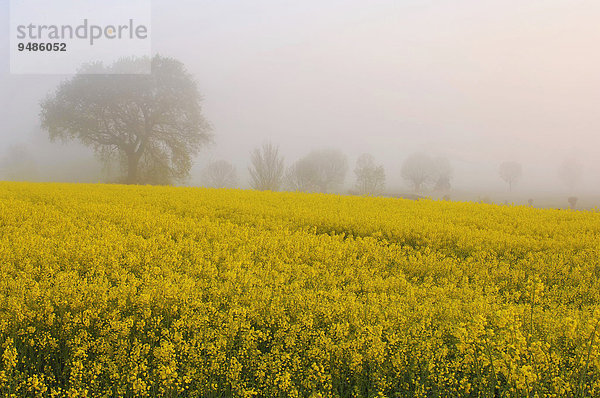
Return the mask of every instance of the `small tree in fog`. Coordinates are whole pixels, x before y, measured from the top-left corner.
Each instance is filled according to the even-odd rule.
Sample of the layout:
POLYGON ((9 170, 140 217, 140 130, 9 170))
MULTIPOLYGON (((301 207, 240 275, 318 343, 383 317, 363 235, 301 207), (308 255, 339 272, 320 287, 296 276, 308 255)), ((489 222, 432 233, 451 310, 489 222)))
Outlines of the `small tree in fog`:
POLYGON ((279 148, 271 143, 265 143, 261 148, 257 148, 251 152, 251 163, 249 170, 251 177, 251 187, 258 190, 266 190, 277 191, 280 187, 282 183, 284 171, 284 161, 283 157, 279 155, 279 148))
POLYGON ((577 197, 573 196, 572 196, 568 198, 568 202, 571 209, 575 209, 577 205, 578 199, 577 197))
POLYGON ((382 165, 376 165, 373 156, 369 154, 363 154, 358 158, 354 172, 356 176, 356 188, 359 194, 364 195, 377 195, 382 193, 385 187, 385 171, 382 165))
POLYGON ((296 162, 289 168, 286 174, 286 183, 292 189, 307 192, 316 192, 329 193, 338 191, 344 183, 348 168, 348 164, 346 156, 342 153, 336 150, 330 149, 325 149, 312 152, 296 162))
POLYGON ((509 190, 512 191, 513 186, 519 181, 522 176, 523 170, 522 172, 522 167, 520 163, 512 161, 508 161, 502 163, 499 168, 499 174, 502 180, 509 184, 509 190))
POLYGON ((312 163, 306 158, 302 158, 291 165, 287 170, 285 176, 285 183, 287 188, 294 191, 307 192, 316 192, 320 189, 318 187, 316 165, 312 163))
POLYGON ((107 67, 97 64, 85 66, 80 73, 71 79, 60 84, 56 91, 41 103, 41 124, 49 133, 51 139, 76 140, 92 148, 107 163, 116 158, 122 166, 126 175, 124 182, 131 184, 141 183, 166 184, 185 179, 189 174, 194 156, 202 145, 210 141, 210 127, 202 115, 201 98, 194 79, 185 69, 182 63, 174 59, 155 56, 151 61, 151 74, 126 74, 145 67, 149 59, 124 58, 107 67), (86 71, 96 73, 86 75, 86 71))
POLYGON ((237 184, 237 175, 235 167, 232 164, 225 160, 218 160, 210 163, 202 172, 202 181, 205 186, 216 188, 234 188, 237 184))
POLYGON ((316 176, 316 182, 319 192, 328 193, 338 191, 344 183, 348 169, 348 163, 347 158, 341 151, 330 149, 323 149, 325 150, 313 151, 307 156, 307 160, 315 166, 316 176))
POLYGON ((402 177, 410 183, 416 192, 421 192, 427 188, 433 186, 433 189, 440 192, 445 192, 451 189, 452 168, 447 158, 443 157, 434 158, 424 153, 415 153, 405 160, 402 166, 401 173, 402 177))
POLYGON ((434 159, 433 160, 433 166, 435 183, 434 184, 434 190, 440 192, 447 192, 451 190, 451 180, 453 171, 448 159, 444 157, 439 157, 434 159))
POLYGON ((573 159, 568 159, 563 162, 560 166, 558 170, 559 176, 565 185, 572 191, 575 187, 580 181, 583 173, 583 170, 581 165, 577 160, 573 159))
POLYGON ((405 160, 401 169, 401 176, 410 183, 416 192, 421 192, 425 187, 429 183, 435 178, 435 167, 432 159, 429 155, 422 153, 415 153, 405 160))

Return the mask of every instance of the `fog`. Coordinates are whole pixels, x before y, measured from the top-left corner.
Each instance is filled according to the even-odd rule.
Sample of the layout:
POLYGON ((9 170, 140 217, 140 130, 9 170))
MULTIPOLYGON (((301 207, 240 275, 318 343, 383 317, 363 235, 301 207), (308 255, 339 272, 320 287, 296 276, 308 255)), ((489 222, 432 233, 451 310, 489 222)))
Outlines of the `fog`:
MULTIPOLYGON (((289 1, 285 0, 230 1, 154 0, 152 11, 152 52, 181 60, 197 80, 204 101, 204 114, 213 127, 214 143, 199 152, 188 184, 200 184, 200 171, 211 160, 227 159, 237 167, 241 187, 248 187, 249 151, 267 141, 278 144, 288 165, 314 149, 335 148, 347 154, 350 166, 345 185, 352 187, 354 162, 366 151, 385 167, 389 192, 410 191, 400 174, 402 162, 416 151, 449 158, 454 170, 452 182, 454 197, 474 200, 487 195, 505 195, 506 199, 538 197, 543 201, 569 194, 590 198, 586 205, 592 207, 600 194, 600 60, 598 52, 600 1, 544 0, 433 1, 421 0, 376 1, 352 0, 289 1), (583 167, 582 181, 570 192, 559 179, 558 168, 565 159, 577 159, 583 167), (523 177, 510 195, 498 172, 499 163, 515 160, 523 165, 523 177)), ((43 75, 10 75, 7 35, 0 36, 3 57, 0 64, 0 157, 16 146, 25 146, 37 160, 37 181, 102 181, 106 176, 90 149, 74 144, 49 143, 39 124, 39 102, 67 76, 43 75)), ((0 0, 0 23, 8 30, 8 0, 0 0)))

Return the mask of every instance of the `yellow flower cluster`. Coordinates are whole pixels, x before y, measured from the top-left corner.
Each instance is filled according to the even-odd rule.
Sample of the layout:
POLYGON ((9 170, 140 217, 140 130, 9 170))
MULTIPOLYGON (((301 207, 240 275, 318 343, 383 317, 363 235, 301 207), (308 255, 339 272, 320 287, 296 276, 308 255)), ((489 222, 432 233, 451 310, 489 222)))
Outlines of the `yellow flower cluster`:
POLYGON ((493 205, 307 194, 138 186, 0 183, 0 392, 1 396, 63 397, 523 397, 600 396, 600 214, 493 205))

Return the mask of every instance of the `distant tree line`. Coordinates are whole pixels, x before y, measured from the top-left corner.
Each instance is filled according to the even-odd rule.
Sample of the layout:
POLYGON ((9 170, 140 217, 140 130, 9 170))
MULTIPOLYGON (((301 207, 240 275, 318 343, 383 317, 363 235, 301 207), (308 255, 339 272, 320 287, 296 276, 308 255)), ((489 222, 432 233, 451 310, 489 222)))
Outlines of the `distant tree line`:
MULTIPOLYGON (((146 64, 147 58, 124 58, 106 67, 99 63, 84 66, 78 74, 58 86, 41 104, 41 125, 48 133, 51 140, 75 140, 92 148, 98 157, 107 164, 115 162, 121 166, 122 178, 119 182, 130 184, 171 184, 183 182, 189 177, 193 159, 202 147, 212 141, 211 127, 203 114, 202 99, 195 82, 182 63, 172 58, 156 56, 151 59, 151 74, 130 74, 146 64)), ((278 146, 269 142, 251 151, 248 169, 251 188, 258 190, 287 190, 304 192, 343 193, 349 168, 347 156, 335 149, 314 150, 287 166, 278 146)), ((436 192, 447 195, 452 189, 453 169, 447 157, 430 155, 426 153, 414 153, 404 160, 398 172, 415 193, 436 192)), ((370 196, 386 194, 386 172, 371 154, 365 153, 358 158, 354 167, 354 181, 351 193, 370 196)), ((35 178, 35 161, 24 148, 15 147, 0 160, 0 172, 10 179, 35 178)), ((230 188, 238 186, 239 180, 235 167, 225 159, 209 162, 202 172, 202 184, 209 187, 230 188)), ((565 160, 558 169, 558 176, 572 193, 582 177, 582 167, 576 160, 565 160)), ((514 160, 499 164, 499 176, 508 186, 509 192, 514 189, 523 176, 523 166, 514 160)), ((578 197, 571 195, 568 200, 570 207, 575 208, 578 197)))

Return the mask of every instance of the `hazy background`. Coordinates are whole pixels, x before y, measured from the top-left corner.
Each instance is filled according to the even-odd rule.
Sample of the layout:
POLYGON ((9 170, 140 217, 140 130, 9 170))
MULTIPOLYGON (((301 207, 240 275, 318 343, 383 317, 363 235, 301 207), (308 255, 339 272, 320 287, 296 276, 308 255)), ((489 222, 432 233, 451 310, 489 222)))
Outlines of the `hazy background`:
MULTIPOLYGON (((267 140, 279 144, 288 164, 315 148, 337 147, 349 156, 348 187, 352 185, 354 162, 360 153, 369 152, 385 166, 389 190, 408 191, 399 174, 402 161, 416 150, 449 157, 454 169, 453 187, 459 197, 478 197, 508 190, 498 175, 498 164, 505 160, 521 161, 525 172, 513 195, 524 197, 561 195, 567 190, 557 176, 557 168, 566 158, 577 157, 584 167, 583 181, 576 190, 580 197, 596 198, 600 190, 600 25, 600 0, 461 0, 400 0, 396 1, 318 0, 303 1, 273 0, 240 1, 154 0, 152 22, 153 52, 180 59, 197 79, 204 100, 205 116, 214 126, 215 144, 201 152, 189 183, 197 185, 199 172, 209 160, 226 159, 236 165, 242 185, 246 186, 249 151, 267 140)), ((0 143, 0 158, 14 145, 24 145, 37 158, 37 180, 101 181, 100 166, 86 147, 48 143, 38 127, 39 101, 66 76, 10 75, 8 55, 8 0, 0 0, 0 22, 5 32, 0 38, 0 143)))

